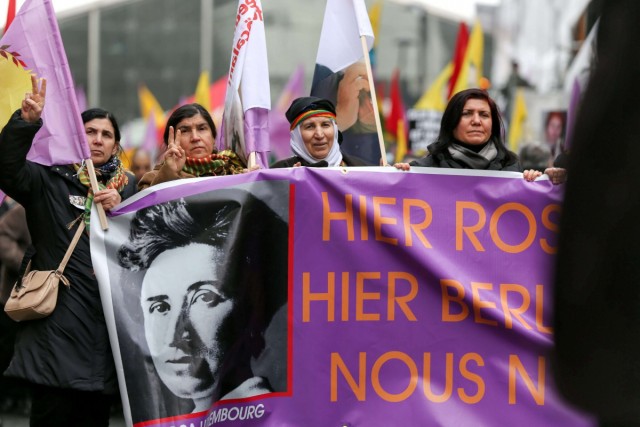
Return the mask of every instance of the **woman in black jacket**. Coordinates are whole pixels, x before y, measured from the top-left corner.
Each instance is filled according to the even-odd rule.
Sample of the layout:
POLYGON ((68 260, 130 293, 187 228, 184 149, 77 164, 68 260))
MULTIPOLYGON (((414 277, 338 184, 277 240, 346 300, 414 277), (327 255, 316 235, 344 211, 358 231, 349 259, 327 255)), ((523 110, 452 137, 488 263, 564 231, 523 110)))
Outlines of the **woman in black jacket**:
POLYGON ((294 100, 285 114, 290 124, 290 145, 295 156, 275 162, 270 168, 278 168, 304 166, 326 167, 345 166, 369 166, 364 160, 343 153, 340 149, 341 136, 336 123, 336 111, 332 101, 315 97, 302 97, 294 100))
MULTIPOLYGON (((32 394, 31 426, 108 426, 112 398, 117 392, 117 381, 97 281, 92 268, 88 233, 84 232, 67 265, 64 274, 71 283, 70 287, 60 286, 56 309, 49 317, 20 323, 17 334, 14 356, 5 375, 25 379, 29 384, 32 394)), ((86 169, 80 165, 45 166, 30 162, 26 158, 34 137, 42 125, 41 115, 44 104, 46 80, 39 89, 36 80, 32 77, 33 91, 22 103, 21 109, 14 113, 0 135, 0 189, 24 206, 32 242, 36 252, 32 259, 32 269, 37 270, 55 270, 61 261, 75 233, 78 219, 87 222, 92 202, 101 203, 107 211, 135 192, 135 181, 131 175, 125 172, 117 157, 120 135, 114 116, 103 110, 95 109, 85 111, 82 116, 91 154, 102 189, 94 194, 90 188, 86 169)))
POLYGON ((467 89, 454 95, 449 102, 442 117, 440 131, 436 142, 428 146, 429 155, 409 163, 397 163, 393 166, 399 169, 408 170, 412 166, 504 171, 524 172, 516 155, 507 149, 504 143, 504 128, 497 106, 485 90, 477 89, 467 89))

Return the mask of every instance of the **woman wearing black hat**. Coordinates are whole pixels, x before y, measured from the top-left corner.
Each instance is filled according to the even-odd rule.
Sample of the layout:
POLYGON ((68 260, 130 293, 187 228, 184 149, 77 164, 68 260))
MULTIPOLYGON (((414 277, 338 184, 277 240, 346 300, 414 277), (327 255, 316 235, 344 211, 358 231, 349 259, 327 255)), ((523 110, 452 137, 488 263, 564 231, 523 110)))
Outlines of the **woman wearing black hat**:
POLYGON ((347 166, 369 166, 364 160, 342 153, 339 144, 341 139, 336 122, 336 113, 334 105, 328 100, 315 97, 305 97, 295 99, 285 114, 290 124, 290 143, 294 156, 278 161, 271 165, 271 168, 278 168, 304 166, 324 167, 347 166))

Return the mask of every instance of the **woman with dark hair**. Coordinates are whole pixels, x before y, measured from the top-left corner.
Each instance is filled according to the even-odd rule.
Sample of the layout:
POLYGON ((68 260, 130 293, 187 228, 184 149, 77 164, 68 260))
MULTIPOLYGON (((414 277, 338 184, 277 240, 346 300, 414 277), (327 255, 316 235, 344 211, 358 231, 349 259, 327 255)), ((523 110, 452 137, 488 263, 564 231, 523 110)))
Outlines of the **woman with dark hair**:
POLYGON ((287 276, 287 224, 257 198, 245 190, 217 190, 209 199, 190 198, 188 203, 182 199, 138 211, 132 222, 129 241, 120 247, 118 255, 121 266, 131 271, 143 271, 140 300, 144 321, 145 337, 151 359, 163 384, 176 396, 193 402, 193 412, 205 411, 217 400, 249 397, 274 391, 266 378, 254 376, 250 361, 260 355, 264 345, 263 333, 276 310, 286 302, 287 276))
POLYGON ((496 103, 491 99, 486 91, 481 89, 467 89, 456 94, 451 98, 442 117, 440 131, 436 142, 428 146, 428 155, 423 158, 407 163, 395 163, 395 167, 402 170, 409 170, 410 166, 506 171, 523 172, 516 154, 507 149, 504 142, 504 129, 501 117, 496 103))
POLYGON ((343 153, 340 148, 341 137, 336 120, 336 110, 332 102, 326 99, 314 97, 302 97, 294 100, 285 114, 290 124, 290 144, 294 156, 289 158, 278 161, 271 165, 271 168, 278 168, 304 166, 326 167, 339 166, 368 166, 364 160, 343 153))
POLYGON ((179 179, 206 176, 216 176, 242 173, 246 172, 246 166, 234 151, 228 150, 218 152, 215 148, 216 127, 208 111, 198 103, 183 105, 175 110, 169 118, 164 131, 164 142, 167 147, 164 157, 164 161, 159 164, 151 171, 146 173, 137 184, 139 190, 161 183, 179 179))
MULTIPOLYGON (((31 426, 67 427, 107 426, 113 399, 117 392, 117 380, 97 282, 93 269, 89 245, 89 235, 85 231, 78 242, 64 272, 71 286, 60 286, 56 308, 49 317, 19 323, 14 356, 5 375, 24 379, 28 384, 32 395, 31 426)), ((36 79, 32 77, 33 90, 22 103, 21 109, 14 113, 0 135, 0 188, 25 208, 27 223, 35 253, 31 259, 33 270, 57 270, 76 231, 77 220, 89 221, 89 214, 93 203, 101 203, 105 210, 110 210, 122 200, 136 193, 133 176, 126 173, 118 159, 120 133, 115 118, 109 112, 99 109, 86 110, 82 115, 86 135, 101 190, 93 193, 86 168, 81 164, 45 166, 28 161, 27 155, 36 134, 42 125, 41 115, 45 104, 46 80, 39 88, 36 79)))

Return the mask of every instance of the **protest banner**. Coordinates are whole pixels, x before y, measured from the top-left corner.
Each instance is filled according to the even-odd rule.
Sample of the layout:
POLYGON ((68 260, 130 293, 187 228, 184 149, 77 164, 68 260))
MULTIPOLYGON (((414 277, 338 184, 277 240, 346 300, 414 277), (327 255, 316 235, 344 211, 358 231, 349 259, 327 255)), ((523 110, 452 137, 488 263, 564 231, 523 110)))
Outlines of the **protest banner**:
POLYGON ((408 173, 384 168, 293 168, 166 183, 141 192, 113 210, 108 233, 91 227, 92 259, 101 288, 125 409, 131 425, 173 427, 236 426, 358 426, 505 425, 590 426, 594 421, 567 406, 556 392, 550 369, 550 353, 553 348, 551 267, 554 262, 562 189, 546 180, 528 183, 517 173, 417 168, 408 173), (247 316, 235 316, 241 312, 255 314, 247 327, 247 316))

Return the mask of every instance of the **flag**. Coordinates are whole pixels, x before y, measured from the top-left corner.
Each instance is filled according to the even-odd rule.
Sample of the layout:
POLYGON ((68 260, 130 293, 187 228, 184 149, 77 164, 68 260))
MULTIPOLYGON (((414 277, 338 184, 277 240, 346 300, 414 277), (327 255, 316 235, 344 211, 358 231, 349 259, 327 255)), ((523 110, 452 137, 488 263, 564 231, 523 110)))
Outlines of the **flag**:
POLYGON ((512 115, 511 123, 509 125, 509 132, 508 137, 509 147, 511 151, 516 152, 521 141, 524 135, 525 124, 527 120, 527 110, 523 90, 521 89, 517 89, 515 99, 512 115))
POLYGON ((580 104, 582 93, 581 85, 577 77, 574 81, 570 97, 568 109, 567 113, 566 136, 563 148, 562 146, 563 151, 569 151, 571 148, 571 146, 577 114, 580 104))
POLYGON ((145 132, 143 138, 140 148, 144 150, 149 153, 150 157, 155 161, 161 144, 162 144, 162 140, 158 138, 158 129, 154 118, 154 114, 150 114, 146 120, 145 132))
POLYGON ((6 23, 4 29, 5 34, 11 24, 15 17, 16 9, 16 0, 9 0, 7 14, 6 23))
POLYGON ((480 82, 483 72, 483 60, 484 38, 480 22, 476 21, 474 25, 469 39, 461 68, 453 91, 451 95, 466 89, 480 87, 480 82))
POLYGON ((79 111, 82 112, 86 110, 87 108, 87 99, 86 94, 84 90, 81 86, 76 86, 74 90, 76 97, 77 102, 79 111))
POLYGON ((328 99, 336 105, 338 126, 344 135, 341 150, 345 153, 359 157, 375 165, 379 164, 381 152, 377 134, 374 109, 371 93, 374 89, 373 82, 368 81, 368 72, 366 68, 361 37, 365 38, 368 52, 374 44, 374 36, 365 5, 363 0, 328 0, 321 32, 312 86, 311 95, 328 99), (344 100, 338 104, 338 99, 344 100))
POLYGON ((269 112, 271 108, 270 91, 265 33, 261 0, 239 0, 236 18, 236 22, 225 101, 225 107, 220 139, 218 143, 218 149, 231 149, 247 162, 251 153, 256 153, 256 163, 264 168, 268 168, 269 138, 269 112))
POLYGON ((157 127, 164 127, 164 111, 160 104, 145 84, 139 86, 138 91, 140 110, 142 117, 146 120, 153 113, 157 127))
MULTIPOLYGON (((25 93, 30 91, 30 76, 22 69, 27 69, 38 77, 47 79, 46 106, 42 113, 43 125, 36 135, 27 157, 31 161, 46 165, 75 163, 91 157, 74 90, 74 86, 51 0, 27 0, 22 6, 11 25, 0 40, 0 67, 3 67, 0 83, 0 103, 3 104, 2 113, 11 112, 19 108, 25 93), (20 94, 19 98, 12 96, 17 90, 20 94), (12 69, 9 73, 5 74, 6 69, 12 69)), ((0 119, 2 126, 9 120, 4 114, 0 119)))
POLYGON ((388 133, 394 137, 396 141, 396 152, 395 161, 398 162, 402 161, 407 151, 407 135, 406 114, 400 86, 399 70, 397 68, 393 73, 390 85, 390 96, 391 110, 386 120, 385 127, 388 133))
MULTIPOLYGON (((223 115, 225 94, 228 81, 228 75, 226 75, 209 85, 210 113, 217 129, 220 129, 222 116, 223 115)), ((196 102, 196 94, 183 98, 179 101, 178 105, 173 108, 172 111, 180 106, 196 102)), ((217 136, 221 136, 219 132, 217 136)))
POLYGON ((269 132, 271 143, 272 156, 277 160, 288 157, 292 154, 290 146, 290 134, 289 123, 285 116, 285 113, 291 104, 293 100, 304 95, 304 65, 298 65, 291 75, 282 92, 276 104, 276 107, 269 113, 269 132))
POLYGON ((202 71, 198 80, 195 92, 195 102, 201 105, 209 112, 211 112, 211 99, 209 87, 210 87, 209 80, 209 75, 208 71, 202 71))
POLYGON ((375 68, 377 64, 376 57, 376 50, 378 46, 378 39, 379 35, 380 23, 382 8, 382 0, 376 0, 369 12, 369 18, 371 25, 374 37, 374 44, 369 53, 372 69, 376 69, 375 68))
POLYGON ((424 110, 433 110, 441 112, 444 112, 447 104, 447 84, 451 79, 454 66, 453 63, 449 62, 436 78, 432 84, 414 106, 415 109, 424 110))
POLYGON ((451 76, 449 82, 449 86, 447 98, 451 98, 464 61, 465 53, 468 45, 469 35, 467 26, 463 21, 459 25, 459 29, 456 42, 452 63, 453 64, 451 76))

